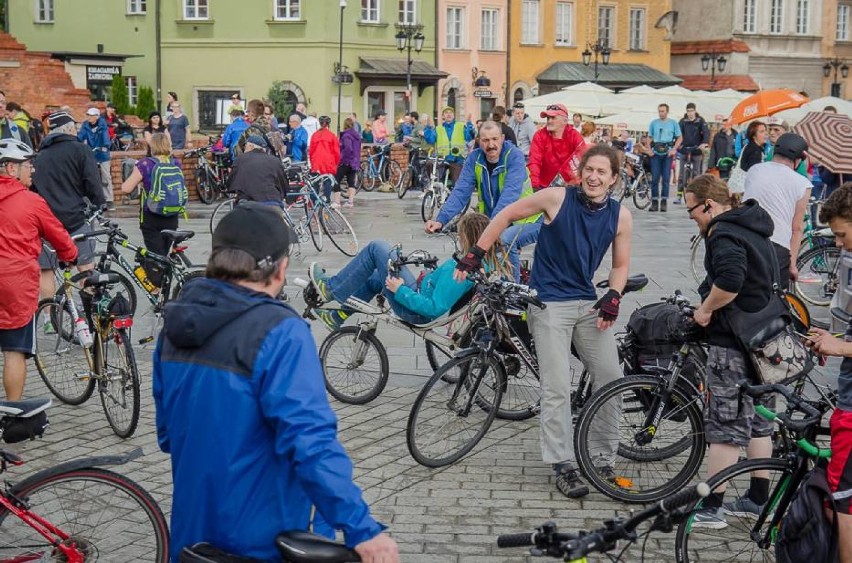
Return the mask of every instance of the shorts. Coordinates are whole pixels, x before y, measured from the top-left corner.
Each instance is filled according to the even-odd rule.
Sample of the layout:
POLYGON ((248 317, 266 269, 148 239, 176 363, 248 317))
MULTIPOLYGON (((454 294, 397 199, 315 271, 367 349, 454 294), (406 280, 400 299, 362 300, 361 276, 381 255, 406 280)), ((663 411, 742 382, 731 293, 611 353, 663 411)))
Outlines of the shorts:
POLYGON ((22 327, 14 329, 0 329, 0 351, 5 352, 18 352, 22 353, 28 358, 35 356, 35 333, 34 329, 35 317, 22 327))
POLYGON ((846 411, 836 408, 830 420, 832 458, 829 462, 827 470, 827 480, 834 497, 837 510, 844 514, 852 514, 852 411, 846 411))
MULTIPOLYGON (((91 264, 94 262, 95 244, 95 239, 88 239, 75 242, 78 250, 77 263, 78 266, 91 264)), ((39 265, 42 270, 54 269, 58 267, 58 263, 55 252, 47 241, 43 241, 45 247, 50 250, 43 249, 38 259, 39 265)), ((71 233, 72 236, 80 234, 89 233, 93 231, 92 227, 87 223, 71 233)))
POLYGON ((707 375, 708 401, 704 412, 705 436, 708 444, 726 444, 747 447, 751 438, 772 436, 773 423, 759 416, 754 409, 755 405, 762 405, 770 409, 775 408, 775 396, 772 394, 754 399, 746 394, 741 393, 737 385, 744 381, 751 381, 751 368, 742 352, 737 349, 714 346, 710 346, 707 361, 707 375))

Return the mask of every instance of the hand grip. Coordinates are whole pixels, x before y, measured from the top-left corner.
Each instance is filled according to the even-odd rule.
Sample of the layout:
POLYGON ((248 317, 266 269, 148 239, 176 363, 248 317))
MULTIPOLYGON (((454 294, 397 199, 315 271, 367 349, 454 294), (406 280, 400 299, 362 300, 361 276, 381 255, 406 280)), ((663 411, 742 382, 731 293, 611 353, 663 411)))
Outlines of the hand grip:
POLYGON ((702 482, 693 487, 684 490, 676 494, 661 500, 659 505, 664 512, 669 512, 690 504, 701 498, 705 498, 710 494, 710 490, 707 484, 702 482))
POLYGON ((518 533, 514 534, 504 534, 497 537, 497 545, 501 548, 522 547, 535 545, 534 539, 535 533, 518 533))

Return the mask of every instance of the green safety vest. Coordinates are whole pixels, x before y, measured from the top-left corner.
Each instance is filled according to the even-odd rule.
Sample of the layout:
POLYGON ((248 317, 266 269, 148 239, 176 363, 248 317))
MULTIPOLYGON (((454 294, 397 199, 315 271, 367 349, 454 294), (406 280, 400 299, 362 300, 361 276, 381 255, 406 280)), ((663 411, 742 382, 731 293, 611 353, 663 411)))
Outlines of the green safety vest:
POLYGON ((438 156, 445 157, 449 155, 452 148, 458 148, 460 151, 459 156, 464 158, 467 154, 467 146, 464 135, 464 125, 455 121, 452 133, 452 139, 447 136, 446 128, 443 123, 437 126, 437 132, 436 149, 438 156))
MULTIPOLYGON (((483 194, 483 168, 485 167, 477 162, 475 168, 475 176, 479 200, 478 205, 478 212, 486 214, 485 202, 483 194)), ((502 192, 507 171, 507 159, 514 147, 509 147, 504 156, 502 164, 502 171, 498 173, 498 199, 502 192)), ((522 191, 519 199, 531 196, 534 192, 532 187, 528 169, 525 169, 526 177, 522 191)), ((519 224, 535 223, 542 216, 542 212, 530 217, 513 222, 519 224)))

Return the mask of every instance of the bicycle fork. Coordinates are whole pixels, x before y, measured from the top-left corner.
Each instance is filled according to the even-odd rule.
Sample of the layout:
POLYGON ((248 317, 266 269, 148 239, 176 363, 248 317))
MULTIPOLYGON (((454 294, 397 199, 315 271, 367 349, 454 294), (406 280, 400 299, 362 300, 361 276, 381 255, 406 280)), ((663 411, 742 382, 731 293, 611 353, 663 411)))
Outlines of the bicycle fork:
POLYGON ((360 329, 355 340, 355 346, 352 357, 347 365, 347 369, 351 370, 359 368, 365 361, 366 355, 370 348, 370 344, 369 341, 361 336, 363 332, 375 333, 378 322, 374 320, 369 322, 365 322, 360 325, 360 329))
MULTIPOLYGON (((670 403, 671 396, 689 351, 688 345, 684 344, 674 356, 674 365, 671 370, 663 368, 652 368, 651 372, 658 371, 658 375, 668 375, 665 387, 661 388, 659 393, 655 393, 653 399, 648 406, 646 418, 643 427, 633 435, 636 445, 646 446, 650 444, 654 438, 661 422, 665 415, 671 416, 675 411, 670 403)), ((687 405, 681 405, 679 409, 684 409, 687 405)))

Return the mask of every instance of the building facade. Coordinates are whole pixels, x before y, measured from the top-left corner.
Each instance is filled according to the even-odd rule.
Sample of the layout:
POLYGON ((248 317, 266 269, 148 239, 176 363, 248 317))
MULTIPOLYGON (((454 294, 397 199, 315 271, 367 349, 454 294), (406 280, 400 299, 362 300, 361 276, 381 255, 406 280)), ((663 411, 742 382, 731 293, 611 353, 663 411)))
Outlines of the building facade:
POLYGON ((831 95, 845 99, 852 99, 852 76, 850 76, 850 67, 852 67, 852 0, 824 0, 824 8, 822 15, 823 40, 822 51, 824 59, 821 95, 831 95))

